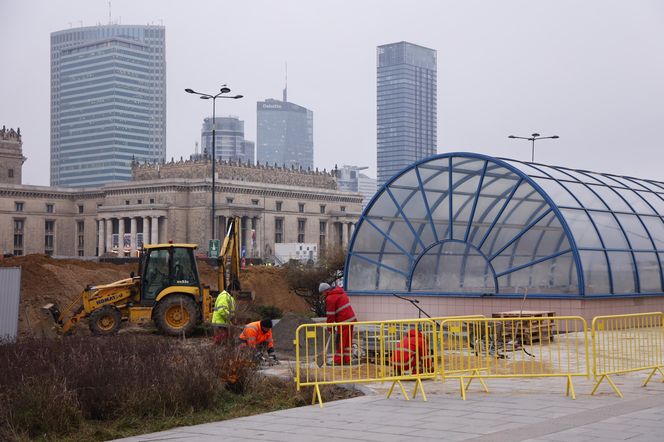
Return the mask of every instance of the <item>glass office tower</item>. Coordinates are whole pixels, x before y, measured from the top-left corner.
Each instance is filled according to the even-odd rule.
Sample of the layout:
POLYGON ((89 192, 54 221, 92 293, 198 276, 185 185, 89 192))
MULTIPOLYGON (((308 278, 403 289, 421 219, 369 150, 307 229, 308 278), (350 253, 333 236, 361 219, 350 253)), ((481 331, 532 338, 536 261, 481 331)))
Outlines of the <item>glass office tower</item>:
POLYGON ((72 29, 51 33, 51 185, 73 187, 102 185, 109 182, 131 180, 131 159, 139 161, 161 161, 166 159, 166 87, 165 52, 165 28, 161 26, 107 25, 72 29))
POLYGON ((382 185, 392 176, 413 163, 436 153, 437 135, 437 55, 434 50, 403 41, 396 43, 378 46, 377 51, 377 177, 378 185, 382 185))
POLYGON ((257 163, 274 165, 306 169, 313 169, 313 112, 303 107, 290 102, 269 99, 257 103, 257 163))
MULTIPOLYGON (((237 162, 254 164, 254 142, 245 140, 244 121, 236 117, 215 117, 216 122, 215 135, 215 155, 217 160, 237 162)), ((205 118, 201 133, 201 145, 205 154, 212 155, 212 118, 205 118)))

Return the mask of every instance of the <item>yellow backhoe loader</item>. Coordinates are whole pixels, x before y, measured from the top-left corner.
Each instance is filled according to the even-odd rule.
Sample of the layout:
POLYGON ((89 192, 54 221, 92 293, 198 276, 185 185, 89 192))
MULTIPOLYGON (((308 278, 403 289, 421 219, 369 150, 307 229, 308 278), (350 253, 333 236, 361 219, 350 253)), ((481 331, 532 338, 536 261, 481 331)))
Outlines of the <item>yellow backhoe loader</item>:
MULTIPOLYGON (((201 283, 194 254, 197 244, 170 244, 143 245, 140 256, 138 275, 108 284, 86 287, 80 295, 61 312, 54 304, 47 304, 43 308, 49 311, 60 331, 65 335, 82 319, 88 319, 90 330, 97 335, 115 334, 120 328, 123 320, 138 323, 143 323, 152 320, 161 333, 176 336, 191 333, 198 323, 210 321, 216 295, 211 294, 210 287, 201 283)), ((240 218, 234 218, 229 224, 219 256, 218 286, 221 291, 225 288, 235 296, 240 295, 240 283, 239 279, 240 265, 239 244, 240 218)))

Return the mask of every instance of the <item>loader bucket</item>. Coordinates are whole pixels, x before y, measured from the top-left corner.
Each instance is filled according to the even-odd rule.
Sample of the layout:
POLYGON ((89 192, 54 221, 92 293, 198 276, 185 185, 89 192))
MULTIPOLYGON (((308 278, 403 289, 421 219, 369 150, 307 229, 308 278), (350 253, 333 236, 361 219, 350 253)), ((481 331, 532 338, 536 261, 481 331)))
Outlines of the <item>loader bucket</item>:
POLYGON ((34 333, 43 338, 55 338, 61 335, 61 324, 59 320, 60 313, 57 307, 53 304, 45 304, 39 311, 39 324, 34 329, 34 333))
POLYGON ((59 309, 56 305, 52 303, 49 303, 42 306, 42 310, 49 313, 52 318, 53 322, 57 324, 62 325, 62 321, 60 319, 61 314, 59 309))

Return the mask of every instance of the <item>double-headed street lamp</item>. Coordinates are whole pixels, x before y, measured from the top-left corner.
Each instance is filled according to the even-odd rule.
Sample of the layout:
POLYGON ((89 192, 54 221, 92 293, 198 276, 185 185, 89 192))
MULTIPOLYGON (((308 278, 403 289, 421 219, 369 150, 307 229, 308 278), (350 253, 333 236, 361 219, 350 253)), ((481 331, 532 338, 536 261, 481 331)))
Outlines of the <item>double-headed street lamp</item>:
POLYGON ((514 139, 521 139, 525 140, 532 141, 532 149, 531 162, 534 162, 535 142, 536 140, 545 139, 557 139, 560 137, 556 135, 550 136, 541 136, 537 133, 533 133, 530 137, 523 137, 511 135, 507 138, 514 139))
POLYGON ((212 240, 216 239, 215 234, 215 169, 216 159, 215 142, 216 120, 216 99, 219 98, 238 99, 243 97, 243 95, 227 96, 222 94, 231 93, 231 89, 224 84, 220 89, 220 91, 215 95, 197 92, 190 88, 184 89, 187 93, 199 95, 201 99, 212 99, 213 103, 212 135, 212 199, 211 222, 211 226, 212 240))

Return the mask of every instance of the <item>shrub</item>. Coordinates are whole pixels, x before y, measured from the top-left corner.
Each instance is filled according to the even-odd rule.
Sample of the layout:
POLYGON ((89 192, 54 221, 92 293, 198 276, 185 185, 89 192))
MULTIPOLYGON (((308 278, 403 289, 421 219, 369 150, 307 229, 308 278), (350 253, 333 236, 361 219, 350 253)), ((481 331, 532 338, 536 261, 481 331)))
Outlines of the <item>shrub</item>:
POLYGON ((0 421, 7 423, 0 428, 0 440, 15 439, 20 436, 59 435, 75 430, 83 418, 103 421, 128 417, 175 416, 213 408, 220 405, 228 391, 243 393, 257 368, 243 351, 216 346, 202 346, 158 336, 136 336, 120 335, 105 338, 82 338, 70 337, 61 341, 34 340, 13 344, 0 345, 0 366, 4 367, 4 376, 0 378, 0 421))
POLYGON ((291 289, 308 303, 313 313, 317 316, 325 316, 326 308, 325 303, 318 291, 319 283, 326 282, 333 285, 343 274, 345 255, 342 249, 335 248, 329 250, 322 254, 317 265, 303 265, 299 263, 290 263, 284 266, 286 279, 291 289))
POLYGON ((265 318, 276 319, 283 317, 283 311, 279 307, 271 305, 257 305, 253 308, 261 319, 265 318))

